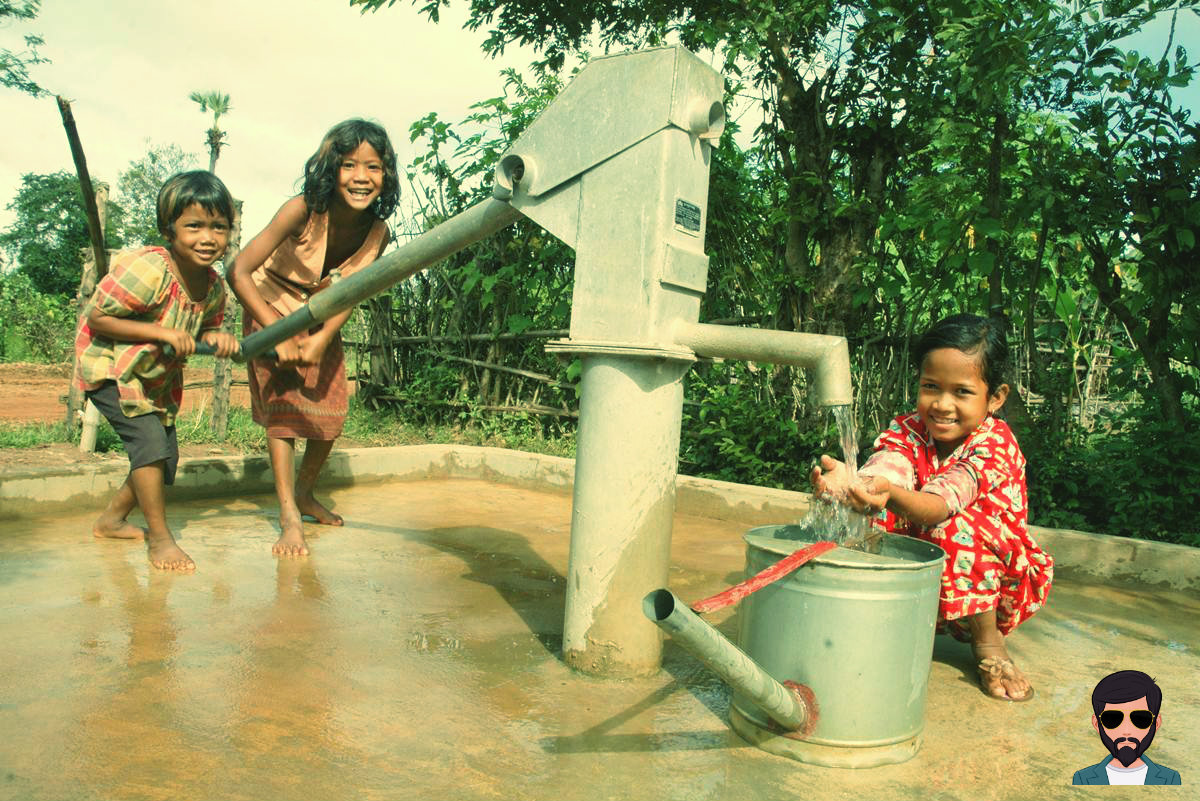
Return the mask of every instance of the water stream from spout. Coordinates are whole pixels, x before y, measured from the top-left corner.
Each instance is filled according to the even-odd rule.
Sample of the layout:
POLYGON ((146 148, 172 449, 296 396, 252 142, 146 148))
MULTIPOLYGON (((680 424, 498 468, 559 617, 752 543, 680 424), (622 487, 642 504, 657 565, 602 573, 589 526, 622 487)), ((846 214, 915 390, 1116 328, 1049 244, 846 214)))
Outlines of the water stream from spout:
POLYGON ((851 486, 858 482, 858 445, 856 424, 851 404, 830 407, 839 435, 839 439, 843 454, 843 460, 848 472, 848 482, 851 486))
MULTIPOLYGON (((846 547, 865 549, 878 542, 878 537, 873 537, 871 518, 855 511, 844 504, 828 500, 820 499, 815 501, 799 524, 804 527, 821 532, 821 539, 828 539, 846 547)), ((858 483, 858 448, 857 429, 851 405, 831 406, 846 469, 848 486, 858 483)))

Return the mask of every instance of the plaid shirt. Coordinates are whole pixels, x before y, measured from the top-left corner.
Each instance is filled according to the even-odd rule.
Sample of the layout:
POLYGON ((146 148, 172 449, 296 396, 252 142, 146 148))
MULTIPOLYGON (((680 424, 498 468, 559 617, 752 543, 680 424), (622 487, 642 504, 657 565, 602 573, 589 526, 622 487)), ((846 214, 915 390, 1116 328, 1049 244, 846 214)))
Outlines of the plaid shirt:
POLYGON ((208 292, 203 300, 194 303, 169 269, 170 254, 157 246, 119 253, 83 310, 75 343, 78 360, 76 383, 85 390, 97 389, 107 380, 116 381, 124 414, 131 417, 152 413, 158 414, 167 426, 172 425, 182 399, 182 359, 165 359, 159 342, 116 341, 92 331, 86 322, 93 309, 109 316, 131 319, 186 331, 196 337, 205 332, 218 329, 222 321, 226 297, 223 282, 214 270, 208 269, 208 292))

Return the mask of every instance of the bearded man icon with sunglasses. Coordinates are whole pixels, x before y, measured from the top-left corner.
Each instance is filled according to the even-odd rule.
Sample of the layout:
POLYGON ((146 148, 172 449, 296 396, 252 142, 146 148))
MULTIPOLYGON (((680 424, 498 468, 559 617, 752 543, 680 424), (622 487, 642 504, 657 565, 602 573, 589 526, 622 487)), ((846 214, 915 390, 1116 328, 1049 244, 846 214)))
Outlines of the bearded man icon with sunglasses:
POLYGON ((1075 772, 1072 784, 1077 785, 1115 785, 1120 784, 1181 785, 1180 773, 1153 762, 1143 755, 1163 721, 1160 713, 1162 693, 1151 677, 1139 671, 1125 670, 1108 675, 1097 684, 1092 694, 1092 724, 1111 755, 1099 763, 1075 772))

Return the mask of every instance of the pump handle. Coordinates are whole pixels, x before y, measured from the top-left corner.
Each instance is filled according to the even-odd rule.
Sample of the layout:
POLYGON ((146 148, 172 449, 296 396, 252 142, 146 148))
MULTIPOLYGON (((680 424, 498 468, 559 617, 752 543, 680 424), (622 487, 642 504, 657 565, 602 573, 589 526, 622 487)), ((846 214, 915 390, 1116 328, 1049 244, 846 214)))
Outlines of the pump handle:
MULTIPOLYGON (((213 345, 197 340, 194 355, 212 355, 216 353, 216 349, 213 345)), ((170 344, 163 344, 163 354, 168 359, 173 359, 175 356, 175 349, 170 344)), ((275 349, 270 349, 260 354, 258 358, 273 360, 278 358, 275 349)), ((231 357, 234 361, 241 362, 246 361, 240 351, 231 357)))

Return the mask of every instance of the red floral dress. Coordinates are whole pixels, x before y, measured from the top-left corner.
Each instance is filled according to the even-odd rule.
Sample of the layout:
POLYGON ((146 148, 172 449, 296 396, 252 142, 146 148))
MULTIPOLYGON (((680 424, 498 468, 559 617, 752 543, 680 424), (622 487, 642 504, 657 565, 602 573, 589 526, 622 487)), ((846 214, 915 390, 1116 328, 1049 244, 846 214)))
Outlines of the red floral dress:
POLYGON ((936 448, 918 414, 899 416, 876 440, 874 453, 860 471, 860 475, 878 475, 903 488, 935 494, 946 500, 951 516, 936 526, 923 528, 889 512, 876 523, 891 532, 913 536, 939 545, 949 555, 943 569, 939 614, 943 629, 963 640, 970 637, 963 618, 996 608, 999 630, 1006 635, 1045 604, 1053 578, 1053 559, 1035 543, 1028 532, 1025 459, 1008 424, 990 416, 944 461, 939 459, 936 448))

